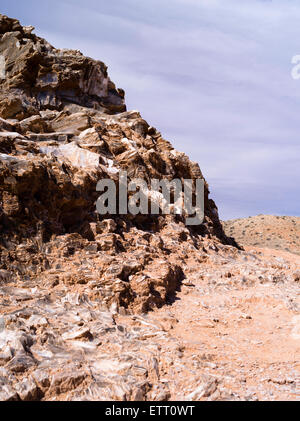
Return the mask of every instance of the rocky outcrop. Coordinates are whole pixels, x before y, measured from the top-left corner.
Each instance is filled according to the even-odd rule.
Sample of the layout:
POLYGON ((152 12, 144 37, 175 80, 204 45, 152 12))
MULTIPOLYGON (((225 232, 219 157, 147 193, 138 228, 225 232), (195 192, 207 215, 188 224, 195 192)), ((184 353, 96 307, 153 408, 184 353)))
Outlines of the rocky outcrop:
MULTIPOLYGON (((104 177, 115 177, 121 169, 126 169, 130 178, 140 177, 149 182, 150 178, 189 178, 194 179, 203 177, 198 165, 190 161, 184 154, 174 150, 155 128, 149 126, 138 112, 126 112, 123 90, 117 90, 109 78, 104 64, 85 57, 79 51, 57 50, 44 40, 32 34, 33 28, 22 27, 19 22, 1 15, 0 22, 0 56, 2 60, 2 78, 0 84, 0 130, 2 209, 1 214, 7 228, 13 222, 16 226, 29 220, 30 230, 35 232, 37 224, 42 225, 46 236, 78 230, 79 221, 95 222, 94 202, 96 197, 95 182, 104 177)), ((216 236, 223 241, 227 241, 219 222, 217 209, 213 201, 208 198, 209 192, 206 184, 205 205, 206 220, 199 233, 216 236)), ((145 217, 141 224, 150 228, 162 222, 145 217)))

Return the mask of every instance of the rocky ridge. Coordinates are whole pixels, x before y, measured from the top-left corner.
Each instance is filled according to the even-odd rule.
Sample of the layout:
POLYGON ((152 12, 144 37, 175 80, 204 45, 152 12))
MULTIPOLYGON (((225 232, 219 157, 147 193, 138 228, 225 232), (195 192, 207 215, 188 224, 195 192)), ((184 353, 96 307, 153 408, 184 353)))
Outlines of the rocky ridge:
MULTIPOLYGON (((224 233, 215 203, 209 197, 209 188, 205 183, 205 222, 199 227, 186 227, 184 215, 152 215, 101 217, 96 214, 96 183, 103 178, 116 179, 123 168, 131 179, 137 177, 145 179, 203 178, 200 168, 166 141, 158 130, 148 124, 137 111, 126 111, 123 92, 110 81, 105 64, 83 56, 79 51, 57 50, 44 40, 34 35, 32 27, 24 27, 16 20, 0 15, 0 204, 0 400, 208 400, 272 399, 273 395, 289 399, 295 399, 298 384, 297 359, 294 341, 298 340, 297 322, 291 322, 285 333, 293 335, 290 346, 291 358, 277 356, 271 365, 266 362, 266 379, 263 384, 253 361, 241 368, 245 344, 237 345, 238 354, 230 348, 227 317, 236 309, 232 322, 234 332, 239 324, 252 323, 244 314, 252 303, 264 300, 267 307, 276 304, 284 309, 286 319, 298 320, 299 304, 297 297, 299 282, 298 262, 273 256, 266 259, 257 251, 243 251, 224 233), (283 382, 279 392, 274 377, 283 382), (253 393, 256 382, 261 386, 253 393)), ((259 329, 260 322, 255 320, 253 329, 259 329)))

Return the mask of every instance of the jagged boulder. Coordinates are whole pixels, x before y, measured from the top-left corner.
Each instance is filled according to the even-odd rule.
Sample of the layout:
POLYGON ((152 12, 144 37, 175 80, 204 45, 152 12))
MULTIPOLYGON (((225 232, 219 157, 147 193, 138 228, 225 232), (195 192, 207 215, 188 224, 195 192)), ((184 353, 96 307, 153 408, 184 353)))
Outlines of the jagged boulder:
POLYGON ((4 118, 15 118, 22 119, 31 115, 37 114, 39 110, 48 109, 62 109, 68 102, 105 111, 109 113, 125 111, 124 94, 123 90, 118 90, 108 77, 106 64, 84 56, 79 51, 55 49, 46 41, 31 33, 34 28, 22 27, 17 20, 0 15, 0 84, 1 88, 0 101, 0 116, 4 118))

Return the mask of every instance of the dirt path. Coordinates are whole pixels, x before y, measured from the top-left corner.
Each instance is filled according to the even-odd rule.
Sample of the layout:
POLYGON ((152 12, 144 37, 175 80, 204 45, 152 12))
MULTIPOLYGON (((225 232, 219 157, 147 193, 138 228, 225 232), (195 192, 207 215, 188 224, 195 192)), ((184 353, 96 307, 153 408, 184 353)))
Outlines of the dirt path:
POLYGON ((168 385, 172 399, 214 400, 219 399, 274 400, 299 400, 300 340, 300 308, 299 285, 289 274, 295 274, 299 268, 300 260, 298 256, 273 250, 267 250, 248 248, 245 253, 241 253, 237 261, 233 261, 230 257, 212 255, 205 268, 201 267, 201 272, 194 273, 193 262, 186 262, 192 269, 174 303, 146 316, 147 321, 163 327, 167 334, 167 339, 160 342, 161 350, 160 369, 162 382, 168 385), (274 273, 270 274, 270 265, 274 273))

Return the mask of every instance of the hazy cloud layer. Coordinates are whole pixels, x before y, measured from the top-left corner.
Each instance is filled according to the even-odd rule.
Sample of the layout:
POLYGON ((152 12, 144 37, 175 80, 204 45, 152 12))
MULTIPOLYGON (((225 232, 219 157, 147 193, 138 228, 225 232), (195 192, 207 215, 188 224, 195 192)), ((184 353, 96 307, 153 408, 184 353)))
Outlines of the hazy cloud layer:
POLYGON ((291 78, 292 56, 300 53, 300 2, 295 0, 114 0, 110 2, 103 0, 36 1, 1 0, 0 12, 21 19, 22 23, 35 25, 37 34, 46 38, 55 46, 79 49, 85 54, 104 61, 108 65, 111 79, 126 91, 128 108, 140 110, 149 123, 159 128, 165 137, 199 164, 211 187, 211 193, 219 207, 220 216, 225 219, 261 213, 300 215, 300 117, 300 80, 296 81, 291 78))

